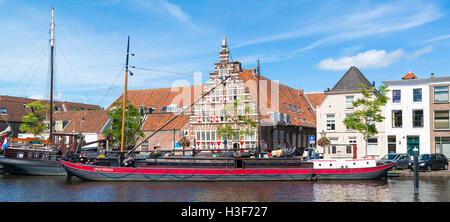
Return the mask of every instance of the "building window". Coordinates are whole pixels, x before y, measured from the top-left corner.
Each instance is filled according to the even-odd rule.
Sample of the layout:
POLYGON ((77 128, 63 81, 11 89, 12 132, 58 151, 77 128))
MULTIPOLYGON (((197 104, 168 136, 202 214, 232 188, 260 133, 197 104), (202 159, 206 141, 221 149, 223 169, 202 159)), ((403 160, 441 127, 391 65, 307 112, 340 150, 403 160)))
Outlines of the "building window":
POLYGON ((416 129, 416 127, 420 128, 424 126, 424 119, 423 110, 413 110, 413 127, 415 127, 416 129))
POLYGON ((148 151, 149 149, 149 143, 147 139, 146 141, 144 141, 141 145, 141 151, 148 151))
POLYGON ((339 138, 330 138, 330 142, 331 146, 328 147, 328 153, 335 154, 336 154, 336 144, 340 143, 339 142, 339 138), (331 147, 331 151, 330 149, 331 147))
POLYGON ((346 96, 346 109, 352 109, 354 108, 353 104, 354 96, 346 96))
POLYGON ((434 102, 448 102, 449 100, 449 87, 447 86, 435 86, 434 89, 434 102))
POLYGON ((447 157, 450 156, 450 137, 435 137, 435 153, 440 153, 446 155, 447 157))
POLYGON ((331 115, 326 115, 327 130, 335 130, 335 115, 333 114, 329 114, 331 115))
POLYGON ((402 110, 392 110, 392 127, 395 128, 401 128, 402 126, 402 110))
POLYGON ((395 153, 396 151, 396 136, 388 136, 388 153, 395 153))
POLYGON ((420 88, 416 88, 418 89, 413 89, 413 101, 416 102, 421 102, 422 100, 422 89, 420 88))
POLYGON ((392 93, 393 98, 392 102, 395 103, 400 103, 401 101, 401 91, 399 90, 393 90, 392 93))
POLYGON ((289 106, 294 113, 295 111, 291 104, 289 104, 289 106))
POLYGON ((5 107, 0 107, 0 113, 3 114, 7 114, 7 111, 5 107))
POLYGON ((448 129, 450 128, 449 123, 449 111, 447 110, 443 111, 435 111, 434 114, 435 129, 448 129))
POLYGON ((378 155, 378 139, 376 138, 370 138, 368 139, 367 150, 367 155, 378 155))
MULTIPOLYGON (((350 137, 348 141, 349 144, 357 144, 357 138, 355 137, 350 137)), ((346 149, 346 153, 349 154, 353 153, 352 152, 353 145, 347 145, 346 149)))

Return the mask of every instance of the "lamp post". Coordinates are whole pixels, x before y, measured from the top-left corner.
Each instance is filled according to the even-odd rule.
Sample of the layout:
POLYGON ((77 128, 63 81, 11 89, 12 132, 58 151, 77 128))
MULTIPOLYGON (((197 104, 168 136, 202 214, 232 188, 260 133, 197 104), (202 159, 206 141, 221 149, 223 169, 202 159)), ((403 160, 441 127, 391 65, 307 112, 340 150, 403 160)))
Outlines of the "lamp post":
POLYGON ((419 185, 419 177, 418 170, 419 172, 418 165, 418 149, 416 146, 413 150, 414 155, 413 160, 414 158, 414 194, 416 198, 419 193, 419 189, 418 191, 419 185))

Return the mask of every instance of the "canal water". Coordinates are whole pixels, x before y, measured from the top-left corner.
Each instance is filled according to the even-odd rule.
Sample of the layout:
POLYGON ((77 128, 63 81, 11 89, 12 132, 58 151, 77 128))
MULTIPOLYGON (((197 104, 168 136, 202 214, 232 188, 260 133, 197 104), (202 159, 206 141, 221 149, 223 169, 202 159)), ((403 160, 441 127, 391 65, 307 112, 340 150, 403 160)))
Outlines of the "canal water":
POLYGON ((430 179, 424 178, 420 180, 419 189, 419 195, 415 197, 412 179, 398 178, 392 178, 385 180, 343 181, 325 181, 259 182, 101 182, 83 181, 75 177, 68 179, 63 176, 34 176, 0 175, 0 202, 450 202, 450 179, 430 179))

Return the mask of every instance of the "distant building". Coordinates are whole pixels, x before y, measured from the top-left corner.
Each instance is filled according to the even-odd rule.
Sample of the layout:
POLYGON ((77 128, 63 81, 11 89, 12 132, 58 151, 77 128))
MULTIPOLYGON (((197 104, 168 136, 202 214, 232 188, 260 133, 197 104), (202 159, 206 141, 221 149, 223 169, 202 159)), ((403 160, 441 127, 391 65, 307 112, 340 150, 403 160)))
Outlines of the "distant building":
MULTIPOLYGON (((144 132, 147 136, 156 130, 177 113, 221 81, 221 77, 231 75, 231 78, 227 80, 225 86, 221 85, 173 122, 164 128, 140 148, 144 150, 150 150, 155 147, 170 148, 174 146, 173 140, 177 141, 182 136, 187 136, 191 142, 190 148, 225 149, 223 138, 218 138, 216 131, 218 126, 229 125, 234 128, 238 127, 236 116, 227 113, 226 107, 232 105, 234 101, 238 102, 237 115, 244 115, 256 121, 258 120, 257 107, 257 75, 255 69, 244 69, 239 61, 229 61, 229 51, 225 38, 219 53, 220 57, 219 62, 214 64, 214 72, 209 74, 209 80, 201 85, 128 91, 127 98, 134 105, 138 107, 153 107, 155 111, 149 115, 143 127, 144 132)), ((256 148, 261 139, 262 150, 270 151, 281 147, 294 146, 301 152, 309 143, 309 136, 316 134, 316 121, 315 108, 301 89, 297 90, 262 76, 260 76, 260 85, 261 138, 258 137, 259 133, 257 128, 253 130, 254 134, 235 138, 228 142, 227 147, 242 148, 256 148)), ((115 101, 123 101, 121 96, 115 101)))
POLYGON ((331 141, 331 146, 320 147, 319 152, 323 153, 325 158, 351 158, 355 156, 358 158, 365 158, 370 157, 379 158, 386 154, 384 147, 385 142, 384 123, 375 123, 379 133, 368 139, 367 145, 361 133, 355 130, 346 128, 343 122, 346 116, 356 111, 352 102, 363 97, 360 88, 360 84, 368 88, 374 87, 360 71, 360 70, 353 65, 342 77, 331 90, 325 90, 325 98, 321 104, 316 108, 317 118, 317 140, 323 137, 327 137, 331 141), (356 155, 353 149, 353 143, 357 146, 356 155))
MULTIPOLYGON (((1 95, 0 98, 0 131, 5 130, 9 123, 13 131, 13 136, 17 137, 20 132, 19 128, 22 123, 22 117, 32 111, 25 106, 32 102, 37 101, 37 99, 32 99, 20 97, 6 96, 1 95)), ((69 102, 64 102, 54 101, 54 112, 58 113, 79 110, 98 110, 102 108, 97 105, 86 104, 69 102)), ((51 101, 43 100, 43 104, 49 104, 51 101)))

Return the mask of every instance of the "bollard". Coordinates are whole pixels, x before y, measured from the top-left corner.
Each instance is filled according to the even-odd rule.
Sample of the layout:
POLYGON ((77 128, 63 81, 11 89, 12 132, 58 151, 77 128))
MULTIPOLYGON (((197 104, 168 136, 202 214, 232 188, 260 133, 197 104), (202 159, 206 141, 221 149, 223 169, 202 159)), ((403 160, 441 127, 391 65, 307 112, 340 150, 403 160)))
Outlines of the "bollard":
POLYGON ((418 149, 416 148, 413 149, 414 155, 414 194, 417 195, 419 194, 419 179, 418 170, 419 172, 418 165, 418 149))

